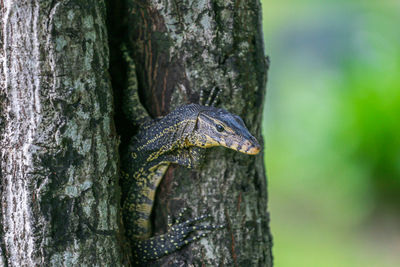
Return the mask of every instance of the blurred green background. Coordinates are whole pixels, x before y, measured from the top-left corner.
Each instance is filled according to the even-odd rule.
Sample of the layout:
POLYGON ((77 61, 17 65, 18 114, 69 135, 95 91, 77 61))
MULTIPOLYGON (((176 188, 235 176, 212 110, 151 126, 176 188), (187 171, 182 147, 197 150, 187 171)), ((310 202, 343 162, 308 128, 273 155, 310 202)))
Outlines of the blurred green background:
POLYGON ((274 241, 273 251, 275 267, 350 266, 400 266, 400 0, 333 1, 313 0, 263 0, 263 26, 266 50, 271 59, 264 120, 265 154, 269 187, 269 208, 271 215, 271 229, 274 241))

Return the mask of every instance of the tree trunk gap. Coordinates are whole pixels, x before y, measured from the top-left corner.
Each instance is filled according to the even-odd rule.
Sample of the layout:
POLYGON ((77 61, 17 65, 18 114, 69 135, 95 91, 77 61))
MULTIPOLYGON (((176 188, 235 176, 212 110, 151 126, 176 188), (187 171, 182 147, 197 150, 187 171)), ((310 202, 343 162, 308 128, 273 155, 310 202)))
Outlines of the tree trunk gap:
MULTIPOLYGON (((172 1, 168 0, 148 1, 117 0, 113 1, 83 0, 0 0, 0 161, 0 266, 130 266, 129 245, 125 237, 121 218, 119 177, 120 157, 119 147, 126 145, 137 129, 127 121, 122 111, 122 95, 126 82, 126 67, 120 50, 122 43, 126 44, 136 64, 140 97, 144 106, 153 118, 165 115, 180 105, 199 102, 200 90, 209 93, 214 87, 220 90, 218 106, 242 117, 251 133, 262 143, 261 120, 268 65, 265 58, 261 25, 261 6, 258 0, 172 1)), ((213 231, 203 238, 170 255, 148 264, 150 266, 272 266, 271 239, 267 206, 267 190, 263 155, 248 156, 223 148, 210 148, 200 168, 191 170, 175 165, 170 166, 156 194, 156 204, 153 213, 154 235, 167 231, 167 215, 174 217, 181 207, 189 208, 187 218, 208 213, 212 215, 209 223, 227 225, 224 229, 213 231)))

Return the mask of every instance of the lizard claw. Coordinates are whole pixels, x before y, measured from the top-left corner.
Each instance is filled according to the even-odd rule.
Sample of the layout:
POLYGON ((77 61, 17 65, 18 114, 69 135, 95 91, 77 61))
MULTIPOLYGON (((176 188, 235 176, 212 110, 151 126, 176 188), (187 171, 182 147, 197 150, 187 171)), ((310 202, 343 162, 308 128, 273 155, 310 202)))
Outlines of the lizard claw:
POLYGON ((134 254, 137 264, 156 259, 168 254, 172 253, 180 249, 184 246, 201 238, 206 236, 209 232, 202 232, 205 231, 209 231, 221 229, 225 227, 225 225, 221 225, 199 224, 206 219, 211 218, 211 214, 206 214, 181 222, 183 214, 186 210, 186 207, 179 212, 177 222, 176 224, 172 225, 168 232, 162 235, 152 237, 149 239, 137 241, 134 245, 134 254), (189 234, 193 233, 193 235, 189 234))
POLYGON ((199 102, 201 105, 208 106, 215 106, 216 103, 218 99, 221 90, 216 86, 212 88, 209 94, 207 99, 204 99, 204 90, 203 88, 200 92, 200 97, 199 102))

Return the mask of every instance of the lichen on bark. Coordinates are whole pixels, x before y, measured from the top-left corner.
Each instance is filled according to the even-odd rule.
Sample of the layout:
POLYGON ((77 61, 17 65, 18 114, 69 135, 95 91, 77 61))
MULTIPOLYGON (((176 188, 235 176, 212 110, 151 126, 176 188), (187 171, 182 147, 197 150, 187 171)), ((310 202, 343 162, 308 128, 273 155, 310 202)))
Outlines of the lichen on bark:
POLYGON ((1 67, 0 71, 1 91, 2 127, 0 139, 1 151, 1 184, 0 188, 1 208, 0 265, 13 266, 48 266, 119 265, 121 257, 117 236, 118 232, 117 161, 117 141, 113 124, 112 93, 108 77, 108 51, 105 21, 105 6, 103 1, 52 1, 2 0, 1 5, 1 67))
MULTIPOLYGON (((73 266, 100 265, 117 266, 125 263, 119 233, 118 156, 113 114, 120 107, 114 106, 108 71, 109 57, 106 21, 106 9, 104 1, 62 0, 0 0, 1 13, 0 20, 0 155, 1 159, 0 174, 0 266, 73 266)), ((266 78, 266 65, 263 50, 260 16, 260 4, 258 0, 205 0, 193 1, 147 0, 139 1, 127 0, 130 14, 110 19, 130 29, 126 42, 133 53, 138 73, 140 94, 147 109, 153 116, 165 115, 179 105, 199 101, 200 89, 208 92, 217 86, 221 92, 219 106, 241 116, 252 133, 260 140, 260 125, 266 78)), ((166 213, 172 214, 181 207, 190 207, 193 217, 209 210, 215 223, 227 223, 226 229, 212 233, 206 238, 152 264, 162 266, 173 264, 243 266, 272 266, 271 243, 268 225, 266 185, 262 156, 251 157, 218 148, 211 149, 201 169, 191 170, 173 166, 169 169, 157 194, 159 204, 155 209, 155 233, 166 230, 166 213)), ((117 113, 118 128, 128 128, 120 118, 117 113)), ((118 43, 111 39, 113 52, 119 49, 118 43)), ((117 5, 126 0, 108 1, 108 5, 117 5)), ((112 76, 115 81, 118 74, 118 66, 112 76)), ((113 92, 118 95, 120 89, 117 85, 113 92)), ((131 138, 123 133, 121 140, 131 138)))
MULTIPOLYGON (((265 90, 267 63, 265 58, 261 27, 261 6, 259 0, 207 0, 195 1, 148 0, 144 1, 129 1, 128 36, 127 41, 134 56, 138 76, 139 88, 144 105, 154 117, 164 115, 180 105, 191 102, 198 103, 200 91, 210 92, 215 86, 221 91, 219 106, 241 116, 252 133, 261 141, 261 117, 265 90)), ((219 148, 209 150, 207 158, 201 169, 192 171, 172 165, 163 179, 157 194, 157 202, 154 213, 155 217, 154 227, 157 234, 166 230, 166 214, 173 214, 182 207, 190 207, 193 217, 209 211, 214 217, 213 223, 227 223, 226 230, 213 232, 206 238, 184 249, 180 252, 157 261, 153 266, 162 266, 186 264, 197 266, 272 266, 271 244, 264 163, 262 155, 252 157, 219 148)))

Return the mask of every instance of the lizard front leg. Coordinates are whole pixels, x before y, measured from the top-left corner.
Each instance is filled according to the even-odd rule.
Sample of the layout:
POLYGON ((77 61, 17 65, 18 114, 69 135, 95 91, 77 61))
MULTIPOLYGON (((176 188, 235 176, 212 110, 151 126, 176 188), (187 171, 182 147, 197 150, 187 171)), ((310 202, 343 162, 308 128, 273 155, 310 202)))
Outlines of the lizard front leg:
POLYGON ((200 232, 198 231, 221 229, 225 227, 224 225, 203 225, 198 223, 210 217, 209 215, 202 215, 202 216, 187 220, 183 222, 178 222, 172 226, 168 232, 162 235, 156 236, 143 240, 136 240, 133 246, 134 252, 135 263, 139 265, 151 260, 157 259, 181 249, 182 247, 207 235, 207 232, 200 232), (193 235, 189 236, 192 232, 196 233, 193 235))
POLYGON ((164 156, 164 160, 169 162, 172 163, 191 169, 199 167, 203 160, 205 156, 205 152, 206 152, 204 148, 196 147, 192 146, 187 148, 179 149, 175 150, 173 153, 169 153, 165 155, 164 156))

